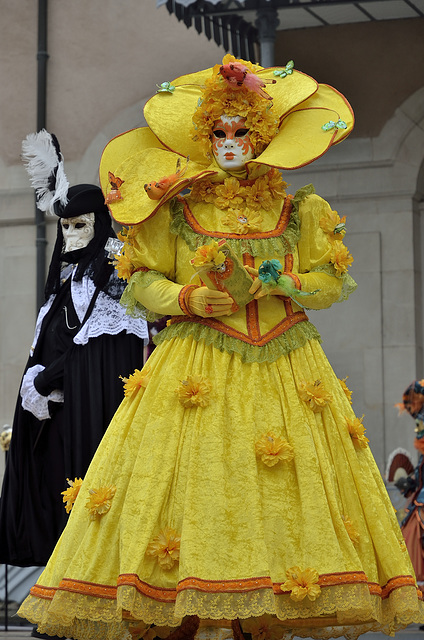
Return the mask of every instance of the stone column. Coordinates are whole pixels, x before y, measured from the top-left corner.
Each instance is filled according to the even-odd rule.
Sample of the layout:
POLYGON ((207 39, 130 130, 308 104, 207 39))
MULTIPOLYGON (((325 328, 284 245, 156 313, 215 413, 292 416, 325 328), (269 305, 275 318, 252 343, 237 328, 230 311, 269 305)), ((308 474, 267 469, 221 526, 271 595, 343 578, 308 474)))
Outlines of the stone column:
POLYGON ((255 24, 259 32, 260 54, 260 64, 264 67, 274 66, 274 49, 276 33, 279 22, 277 11, 273 6, 262 6, 257 9, 257 17, 255 24))

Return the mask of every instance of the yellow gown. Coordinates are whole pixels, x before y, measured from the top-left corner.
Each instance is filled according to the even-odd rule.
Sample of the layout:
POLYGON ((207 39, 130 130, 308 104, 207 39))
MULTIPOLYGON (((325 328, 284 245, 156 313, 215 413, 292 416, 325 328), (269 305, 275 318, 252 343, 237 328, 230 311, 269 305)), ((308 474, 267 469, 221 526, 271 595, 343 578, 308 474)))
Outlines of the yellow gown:
POLYGON ((180 197, 130 231, 134 264, 138 268, 127 288, 124 300, 133 314, 145 308, 173 318, 158 339, 159 344, 131 388, 114 417, 88 471, 71 512, 69 522, 43 574, 18 613, 38 625, 39 631, 78 639, 105 640, 164 637, 188 615, 215 621, 240 620, 241 628, 254 639, 354 637, 372 629, 391 634, 412 622, 424 622, 422 599, 393 509, 369 448, 361 420, 355 417, 345 389, 331 368, 304 310, 291 299, 273 295, 254 301, 224 319, 185 316, 177 300, 182 286, 199 283, 190 264, 196 247, 224 236, 244 264, 257 267, 264 259, 277 258, 303 291, 319 291, 302 300, 311 308, 324 308, 347 297, 354 287, 342 259, 335 257, 330 206, 307 187, 292 199, 276 200, 270 209, 260 211, 261 231, 236 233, 223 223, 224 213, 214 205, 180 197))

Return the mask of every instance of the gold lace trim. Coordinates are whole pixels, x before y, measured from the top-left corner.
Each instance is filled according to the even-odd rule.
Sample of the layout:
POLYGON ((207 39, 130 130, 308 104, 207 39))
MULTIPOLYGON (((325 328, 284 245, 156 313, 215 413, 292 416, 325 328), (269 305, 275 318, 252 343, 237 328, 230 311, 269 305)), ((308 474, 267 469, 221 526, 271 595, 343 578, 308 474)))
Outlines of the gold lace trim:
POLYGON ((123 584, 116 589, 116 598, 92 596, 65 590, 49 590, 54 597, 46 598, 46 588, 41 587, 40 595, 34 595, 38 587, 32 589, 19 611, 19 615, 38 625, 39 632, 87 640, 118 640, 128 637, 128 623, 135 620, 160 626, 178 626, 186 615, 197 615, 201 618, 215 620, 257 617, 267 613, 274 615, 282 624, 281 638, 296 635, 304 637, 326 638, 344 635, 352 639, 369 630, 380 631, 391 634, 410 623, 424 623, 424 606, 414 585, 400 586, 389 591, 386 598, 371 593, 367 583, 357 583, 331 586, 322 589, 320 597, 316 601, 305 600, 298 602, 293 601, 289 594, 275 593, 272 588, 260 588, 253 591, 224 593, 206 592, 195 589, 186 589, 177 594, 175 602, 158 601, 141 593, 135 585, 123 584))

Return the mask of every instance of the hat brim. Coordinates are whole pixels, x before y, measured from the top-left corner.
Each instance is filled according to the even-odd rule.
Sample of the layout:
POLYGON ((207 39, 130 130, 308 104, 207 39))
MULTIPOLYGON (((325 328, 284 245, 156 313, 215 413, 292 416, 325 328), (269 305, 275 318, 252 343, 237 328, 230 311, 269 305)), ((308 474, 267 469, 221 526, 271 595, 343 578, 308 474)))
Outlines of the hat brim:
POLYGON ((214 172, 190 160, 183 174, 173 182, 164 196, 158 200, 153 200, 149 198, 144 188, 145 183, 167 177, 171 178, 176 172, 176 165, 179 155, 164 148, 148 128, 143 128, 131 130, 111 140, 103 152, 100 164, 100 180, 105 198, 110 189, 108 175, 109 171, 123 180, 120 190, 122 199, 108 204, 109 209, 114 219, 121 224, 130 225, 138 224, 153 216, 160 207, 196 180, 209 176, 213 176, 214 172))

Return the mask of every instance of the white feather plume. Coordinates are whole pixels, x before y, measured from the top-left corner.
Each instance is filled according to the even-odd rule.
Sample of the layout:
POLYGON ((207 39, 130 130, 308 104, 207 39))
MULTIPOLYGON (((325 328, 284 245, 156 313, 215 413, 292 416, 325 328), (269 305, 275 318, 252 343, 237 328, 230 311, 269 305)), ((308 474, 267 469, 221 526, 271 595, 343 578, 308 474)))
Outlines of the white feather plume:
POLYGON ((54 203, 60 201, 61 205, 66 205, 68 201, 67 195, 69 184, 64 171, 64 167, 63 156, 59 149, 57 150, 53 142, 52 135, 43 128, 39 133, 29 134, 22 143, 22 151, 21 158, 30 177, 31 184, 36 191, 37 205, 40 210, 54 214, 54 203))

